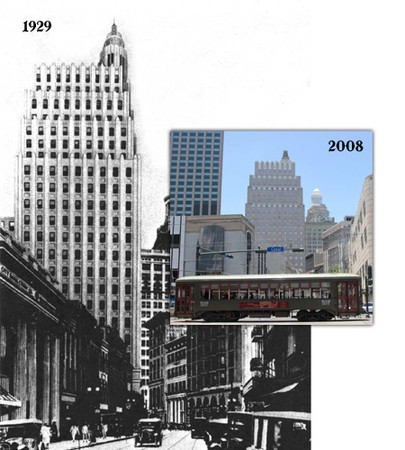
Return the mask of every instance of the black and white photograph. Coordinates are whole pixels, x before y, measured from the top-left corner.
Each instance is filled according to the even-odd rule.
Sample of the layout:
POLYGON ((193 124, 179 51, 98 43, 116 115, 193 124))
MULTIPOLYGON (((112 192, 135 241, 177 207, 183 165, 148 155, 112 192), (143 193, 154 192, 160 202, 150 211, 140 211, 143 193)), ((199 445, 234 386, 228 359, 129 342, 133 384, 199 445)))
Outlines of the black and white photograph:
POLYGON ((397 298, 401 248, 399 182, 402 178, 401 149, 403 119, 398 108, 405 100, 401 15, 396 4, 377 5, 362 1, 330 4, 316 0, 249 0, 95 1, 58 3, 47 0, 17 0, 1 7, 0 90, 0 449, 67 450, 81 448, 128 449, 133 448, 283 450, 399 447, 401 441, 403 390, 394 378, 402 370, 397 348, 401 341, 402 315, 397 298), (257 209, 266 190, 260 179, 272 176, 271 169, 291 171, 278 175, 292 182, 279 199, 300 213, 299 235, 292 233, 297 218, 257 209), (181 175, 187 161, 207 165, 189 153, 185 160, 181 153, 195 138, 212 151, 208 170, 183 183, 181 175), (233 296, 241 296, 238 308, 211 308, 212 301, 234 302, 233 296))

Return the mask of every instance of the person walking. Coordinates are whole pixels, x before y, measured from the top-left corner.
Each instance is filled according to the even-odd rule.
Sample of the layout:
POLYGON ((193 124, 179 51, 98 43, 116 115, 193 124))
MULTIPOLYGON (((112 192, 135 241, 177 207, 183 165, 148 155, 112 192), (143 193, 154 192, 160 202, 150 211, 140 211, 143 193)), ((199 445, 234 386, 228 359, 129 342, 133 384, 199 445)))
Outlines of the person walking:
POLYGON ((89 433, 89 429, 87 424, 84 424, 82 427, 82 437, 83 443, 89 442, 90 440, 89 433))
POLYGON ((58 440, 58 428, 56 422, 57 421, 53 421, 51 425, 51 442, 57 442, 58 440))
POLYGON ((79 430, 77 426, 76 425, 72 425, 70 429, 70 431, 72 438, 72 443, 75 443, 76 441, 76 437, 79 432, 79 430))
POLYGON ((102 424, 102 435, 103 439, 105 439, 107 435, 108 427, 108 425, 106 424, 102 424))
POLYGON ((49 449, 49 447, 51 436, 51 430, 46 423, 43 423, 43 424, 40 430, 40 434, 42 439, 42 441, 45 447, 45 449, 49 449))

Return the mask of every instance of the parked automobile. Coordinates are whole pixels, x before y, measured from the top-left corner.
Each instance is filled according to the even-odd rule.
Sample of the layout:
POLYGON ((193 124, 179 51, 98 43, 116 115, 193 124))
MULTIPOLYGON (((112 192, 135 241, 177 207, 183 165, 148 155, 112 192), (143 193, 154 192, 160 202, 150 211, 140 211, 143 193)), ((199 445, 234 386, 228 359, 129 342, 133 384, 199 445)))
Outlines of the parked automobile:
POLYGON ((153 444, 156 446, 162 446, 163 434, 162 430, 163 426, 162 420, 158 418, 150 418, 148 419, 139 419, 135 434, 135 448, 138 444, 142 445, 147 444, 153 444))
POLYGON ((0 450, 8 450, 12 448, 12 444, 16 442, 19 447, 24 445, 27 446, 29 450, 38 450, 41 440, 40 435, 40 431, 42 424, 41 420, 33 419, 18 419, 14 420, 9 420, 0 422, 0 450))

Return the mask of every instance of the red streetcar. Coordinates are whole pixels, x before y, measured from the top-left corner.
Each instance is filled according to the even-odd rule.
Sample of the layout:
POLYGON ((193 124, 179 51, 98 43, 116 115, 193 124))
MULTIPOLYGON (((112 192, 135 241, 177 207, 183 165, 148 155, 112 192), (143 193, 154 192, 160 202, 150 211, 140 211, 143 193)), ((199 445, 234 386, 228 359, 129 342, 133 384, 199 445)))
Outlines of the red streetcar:
POLYGON ((192 276, 180 278, 176 281, 175 317, 180 318, 203 319, 210 322, 223 321, 234 321, 247 316, 262 317, 294 317, 300 321, 326 321, 338 317, 358 316, 363 312, 361 294, 361 279, 359 275, 338 273, 340 274, 291 274, 269 275, 214 275, 192 276))

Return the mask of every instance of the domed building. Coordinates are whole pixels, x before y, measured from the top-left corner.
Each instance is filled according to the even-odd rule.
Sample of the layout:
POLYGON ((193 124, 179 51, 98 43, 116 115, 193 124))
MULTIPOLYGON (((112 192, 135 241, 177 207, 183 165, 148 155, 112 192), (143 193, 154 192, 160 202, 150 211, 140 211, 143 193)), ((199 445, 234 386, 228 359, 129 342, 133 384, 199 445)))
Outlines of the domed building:
POLYGON ((318 188, 315 188, 312 193, 311 198, 312 206, 308 209, 305 224, 305 250, 307 255, 311 253, 319 253, 323 251, 322 234, 323 232, 335 223, 335 219, 329 216, 329 211, 323 201, 323 196, 321 192, 318 188))

